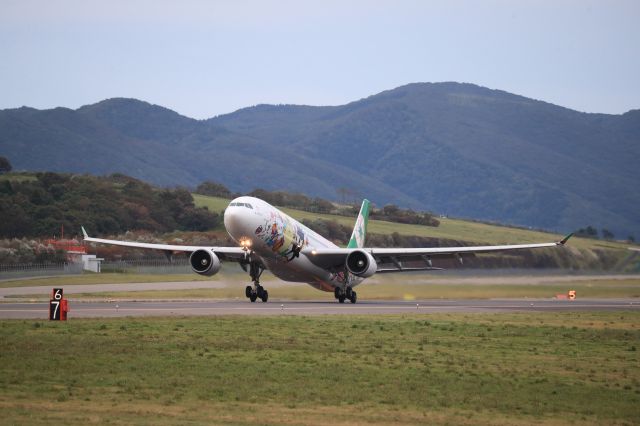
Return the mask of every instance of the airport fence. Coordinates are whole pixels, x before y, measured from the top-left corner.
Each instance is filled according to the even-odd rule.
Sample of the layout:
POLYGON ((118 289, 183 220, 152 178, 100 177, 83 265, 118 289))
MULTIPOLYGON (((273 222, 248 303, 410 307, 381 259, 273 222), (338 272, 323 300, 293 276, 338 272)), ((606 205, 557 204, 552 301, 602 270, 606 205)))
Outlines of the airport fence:
MULTIPOLYGON (((187 259, 175 259, 170 262, 165 259, 148 259, 144 260, 129 260, 107 261, 101 263, 101 272, 141 274, 190 274, 192 270, 187 259)), ((34 263, 12 264, 0 264, 0 280, 8 280, 49 276, 74 275, 83 273, 83 263, 64 262, 66 263, 34 263)))
POLYGON ((13 264, 0 264, 0 280, 7 280, 25 278, 48 276, 69 275, 81 274, 84 266, 80 263, 71 263, 65 262, 63 263, 35 263, 13 264))

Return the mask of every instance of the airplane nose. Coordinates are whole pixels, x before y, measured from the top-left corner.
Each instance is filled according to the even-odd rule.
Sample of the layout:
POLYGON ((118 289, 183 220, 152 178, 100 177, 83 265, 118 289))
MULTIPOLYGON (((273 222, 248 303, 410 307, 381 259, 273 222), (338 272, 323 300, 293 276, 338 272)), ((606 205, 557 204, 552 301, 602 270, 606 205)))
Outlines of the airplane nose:
POLYGON ((227 231, 234 238, 239 230, 239 218, 238 209, 234 208, 226 208, 224 215, 224 224, 227 231))
POLYGON ((255 230, 260 226, 261 220, 261 216, 257 210, 249 203, 243 200, 239 201, 233 200, 224 212, 224 225, 229 235, 238 243, 243 240, 252 239, 255 234, 255 230))
POLYGON ((226 209, 224 215, 224 224, 228 233, 234 240, 239 241, 252 236, 253 223, 253 218, 246 208, 241 208, 232 206, 226 209))

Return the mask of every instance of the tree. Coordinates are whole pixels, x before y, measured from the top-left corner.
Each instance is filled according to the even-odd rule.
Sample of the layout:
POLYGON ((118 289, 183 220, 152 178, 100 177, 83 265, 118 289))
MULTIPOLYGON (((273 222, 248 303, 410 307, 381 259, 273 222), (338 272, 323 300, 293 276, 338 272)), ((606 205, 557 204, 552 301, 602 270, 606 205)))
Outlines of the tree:
POLYGON ((327 213, 331 212, 334 208, 334 204, 330 202, 321 198, 316 197, 311 201, 310 208, 311 211, 323 213, 327 213))
POLYGON ((353 203, 358 204, 358 198, 360 198, 358 192, 348 188, 344 187, 336 188, 336 191, 340 198, 340 202, 343 204, 349 204, 353 203))
POLYGON ((0 156, 0 174, 7 172, 9 172, 12 170, 12 166, 8 159, 5 157, 0 156))
POLYGON ((607 240, 613 240, 614 238, 614 233, 607 229, 602 229, 601 234, 602 232, 602 237, 607 240))
POLYGON ((386 216, 394 216, 399 214, 400 210, 398 206, 393 204, 389 204, 384 206, 382 210, 382 214, 386 216))
POLYGON ((215 228, 219 223, 219 215, 209 211, 205 208, 195 208, 189 207, 184 209, 178 218, 178 223, 181 229, 187 231, 206 231, 215 228))
POLYGON ((576 236, 584 237, 589 238, 597 238, 598 234, 597 229, 590 225, 585 228, 582 228, 577 231, 576 232, 576 236))
POLYGON ((215 196, 223 198, 232 198, 232 193, 228 188, 221 184, 215 182, 209 181, 205 181, 196 187, 195 193, 203 195, 211 196, 215 196))
POLYGON ((337 188, 336 191, 339 197, 339 199, 342 204, 346 204, 347 196, 350 190, 344 187, 339 187, 341 188, 337 188))

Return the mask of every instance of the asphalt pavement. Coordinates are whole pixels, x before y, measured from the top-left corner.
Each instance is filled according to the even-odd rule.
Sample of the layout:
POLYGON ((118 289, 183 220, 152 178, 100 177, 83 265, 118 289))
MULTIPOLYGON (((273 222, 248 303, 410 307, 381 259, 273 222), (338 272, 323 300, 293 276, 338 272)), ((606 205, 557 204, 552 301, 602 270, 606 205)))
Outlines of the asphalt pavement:
MULTIPOLYGON (((239 300, 154 301, 70 302, 69 319, 79 318, 102 317, 176 316, 197 315, 211 316, 220 315, 329 315, 350 314, 354 315, 427 313, 504 312, 546 312, 581 311, 640 311, 640 299, 582 299, 570 300, 548 299, 522 299, 452 300, 441 299, 431 300, 403 301, 391 300, 359 301, 355 304, 348 303, 340 304, 335 300, 303 301, 271 300, 266 303, 259 302, 252 303, 245 299, 239 300)), ((48 303, 0 303, 0 319, 48 319, 48 303)))

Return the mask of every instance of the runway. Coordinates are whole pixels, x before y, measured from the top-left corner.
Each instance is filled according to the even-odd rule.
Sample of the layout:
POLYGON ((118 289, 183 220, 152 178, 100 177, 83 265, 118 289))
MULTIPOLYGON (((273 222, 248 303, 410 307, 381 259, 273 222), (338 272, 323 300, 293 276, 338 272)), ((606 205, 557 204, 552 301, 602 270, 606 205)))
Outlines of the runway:
MULTIPOLYGON (((402 301, 388 300, 360 301, 356 304, 340 304, 336 301, 276 301, 251 303, 245 300, 154 301, 84 302, 70 302, 69 319, 105 317, 174 316, 199 315, 209 316, 224 315, 341 315, 406 314, 495 312, 536 312, 605 311, 640 310, 640 299, 583 299, 579 300, 531 299, 449 300, 435 300, 402 301)), ((0 303, 0 319, 48 319, 48 303, 0 303)))

